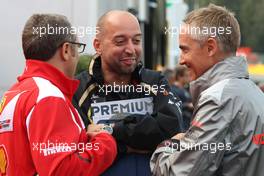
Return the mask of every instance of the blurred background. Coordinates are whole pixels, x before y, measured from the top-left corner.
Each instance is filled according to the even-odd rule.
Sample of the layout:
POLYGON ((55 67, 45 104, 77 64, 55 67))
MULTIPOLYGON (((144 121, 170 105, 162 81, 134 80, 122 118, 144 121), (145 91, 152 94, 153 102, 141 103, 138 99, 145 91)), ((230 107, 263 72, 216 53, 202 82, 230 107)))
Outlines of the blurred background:
MULTIPOLYGON (((144 53, 142 59, 145 67, 152 69, 163 71, 169 69, 174 69, 178 62, 179 53, 178 42, 178 33, 176 29, 179 28, 181 21, 188 12, 194 9, 205 6, 211 3, 224 6, 233 11, 236 15, 241 27, 242 39, 241 47, 236 54, 246 56, 250 64, 249 69, 252 78, 257 84, 262 85, 264 81, 264 25, 263 21, 264 17, 264 0, 191 0, 62 0, 23 0, 1 0, 0 11, 0 19, 1 23, 0 40, 1 61, 0 68, 0 99, 4 91, 5 91, 16 81, 16 77, 23 72, 24 62, 21 39, 22 30, 27 19, 34 13, 54 13, 65 14, 75 27, 79 28, 83 27, 91 29, 95 28, 97 19, 107 11, 115 9, 120 9, 129 11, 138 17, 143 35, 143 43, 144 53)), ((87 44, 85 52, 81 57, 77 72, 86 69, 90 59, 94 52, 92 45, 94 35, 93 31, 84 35, 80 35, 80 41, 87 44)))

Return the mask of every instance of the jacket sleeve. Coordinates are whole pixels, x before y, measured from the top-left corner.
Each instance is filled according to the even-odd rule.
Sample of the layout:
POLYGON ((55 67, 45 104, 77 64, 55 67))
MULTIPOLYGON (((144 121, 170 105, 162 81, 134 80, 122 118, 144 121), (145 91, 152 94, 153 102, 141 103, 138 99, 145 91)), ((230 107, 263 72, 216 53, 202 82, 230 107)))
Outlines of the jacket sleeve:
POLYGON ((181 132, 180 124, 182 123, 181 116, 181 102, 171 91, 167 81, 163 76, 161 76, 157 85, 161 88, 157 91, 157 95, 153 99, 154 103, 154 107, 153 114, 148 114, 144 115, 134 114, 127 117, 122 121, 115 123, 113 136, 119 141, 133 148, 143 150, 148 150, 153 151, 157 146, 160 142, 167 138, 171 137, 175 134, 181 132))
POLYGON ((154 175, 165 176, 169 175, 176 176, 206 176, 213 175, 219 167, 220 163, 225 152, 231 149, 231 143, 229 143, 225 140, 230 122, 231 116, 230 111, 226 111, 227 104, 222 104, 217 100, 211 97, 203 97, 198 109, 195 112, 191 127, 185 134, 185 136, 177 142, 171 140, 162 142, 153 154, 151 160, 151 170, 154 175))
POLYGON ((88 140, 85 130, 79 126, 70 109, 66 101, 61 98, 55 97, 48 97, 39 101, 34 107, 27 118, 28 134, 32 155, 35 167, 39 175, 98 175, 100 174, 111 165, 116 156, 116 144, 112 136, 106 133, 101 133, 88 140))

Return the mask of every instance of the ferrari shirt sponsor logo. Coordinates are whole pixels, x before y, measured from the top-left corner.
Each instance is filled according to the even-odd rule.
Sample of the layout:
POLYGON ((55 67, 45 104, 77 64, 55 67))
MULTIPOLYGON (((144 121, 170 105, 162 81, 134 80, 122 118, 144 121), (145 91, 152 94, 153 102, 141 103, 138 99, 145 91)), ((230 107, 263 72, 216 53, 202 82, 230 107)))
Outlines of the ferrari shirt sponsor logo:
POLYGON ((66 152, 70 152, 71 151, 71 147, 67 146, 54 146, 56 147, 44 148, 46 149, 41 149, 40 152, 43 152, 43 155, 46 156, 58 153, 66 152))
POLYGON ((0 115, 2 111, 5 103, 6 101, 6 96, 4 96, 1 101, 0 104, 0 115))
POLYGON ((1 121, 0 119, 0 130, 3 129, 8 128, 10 125, 11 120, 9 119, 5 120, 1 121))
POLYGON ((18 94, 7 103, 2 110, 1 114, 0 115, 0 133, 5 132, 13 131, 13 120, 16 104, 21 93, 19 94, 18 94))
POLYGON ((3 145, 0 145, 0 174, 1 176, 5 176, 7 173, 6 174, 8 164, 8 160, 6 151, 3 145))
POLYGON ((122 114, 141 114, 143 115, 148 113, 151 114, 153 113, 153 99, 152 97, 148 97, 146 98, 142 98, 125 100, 115 101, 104 102, 96 103, 92 103, 91 105, 93 113, 93 119, 94 123, 97 123, 102 120, 113 120, 113 117, 118 117, 115 115, 122 114))

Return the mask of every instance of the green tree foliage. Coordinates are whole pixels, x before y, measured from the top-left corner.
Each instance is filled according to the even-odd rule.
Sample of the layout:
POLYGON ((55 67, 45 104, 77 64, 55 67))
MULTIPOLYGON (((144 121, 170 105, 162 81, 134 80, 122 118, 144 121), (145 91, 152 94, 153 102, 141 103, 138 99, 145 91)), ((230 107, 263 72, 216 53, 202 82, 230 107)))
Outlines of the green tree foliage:
POLYGON ((77 75, 83 71, 86 70, 88 70, 88 66, 92 58, 92 56, 90 55, 81 55, 77 66, 75 75, 77 75))

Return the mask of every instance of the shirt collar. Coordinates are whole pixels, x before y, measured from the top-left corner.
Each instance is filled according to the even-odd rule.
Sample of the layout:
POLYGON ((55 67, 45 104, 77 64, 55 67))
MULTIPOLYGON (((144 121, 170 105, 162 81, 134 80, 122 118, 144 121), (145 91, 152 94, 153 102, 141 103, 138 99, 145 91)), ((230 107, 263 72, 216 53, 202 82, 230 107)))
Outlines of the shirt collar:
POLYGON ((71 79, 69 78, 56 68, 50 64, 47 63, 42 61, 28 59, 26 62, 26 66, 22 75, 18 77, 18 81, 21 81, 27 78, 38 77, 40 77, 48 80, 53 84, 59 88, 65 96, 66 96, 71 100, 74 94, 77 89, 79 84, 79 80, 71 79))
POLYGON ((217 63, 196 80, 195 80, 190 83, 190 90, 193 100, 194 105, 197 101, 199 96, 203 91, 220 81, 226 79, 233 79, 237 78, 239 79, 243 78, 244 79, 248 79, 249 75, 247 66, 247 62, 245 58, 241 57, 234 56, 225 59, 217 63))

